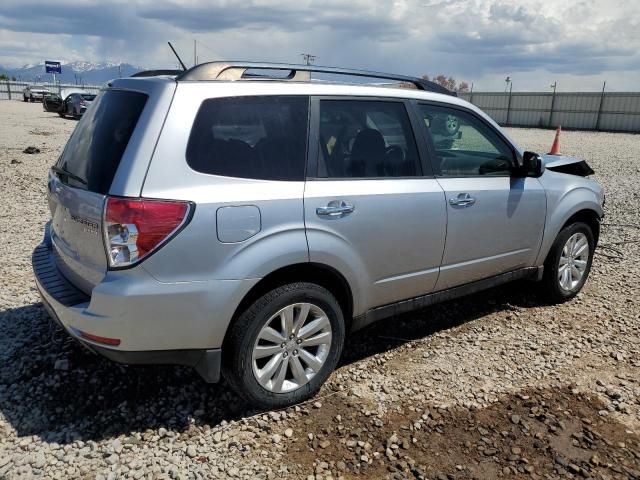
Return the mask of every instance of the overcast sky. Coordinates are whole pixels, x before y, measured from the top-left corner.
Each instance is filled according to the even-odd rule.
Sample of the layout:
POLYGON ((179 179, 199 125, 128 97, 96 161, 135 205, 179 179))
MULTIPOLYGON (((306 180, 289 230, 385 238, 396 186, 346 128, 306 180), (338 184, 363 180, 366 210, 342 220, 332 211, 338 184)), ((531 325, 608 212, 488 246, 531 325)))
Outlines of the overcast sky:
POLYGON ((490 0, 323 0, 190 0, 186 1, 148 0, 58 0, 45 2, 29 0, 2 0, 0 11, 0 65, 11 66, 42 62, 46 59, 126 62, 147 67, 175 67, 175 61, 165 42, 171 40, 189 65, 193 63, 193 40, 197 40, 199 61, 220 59, 289 62, 301 62, 301 52, 309 52, 317 56, 316 64, 369 69, 416 75, 444 73, 475 84, 475 90, 503 90, 506 75, 513 79, 514 90, 549 90, 549 85, 557 80, 559 90, 599 90, 604 79, 609 90, 640 90, 640 2, 636 0, 554 0, 532 1, 490 0))

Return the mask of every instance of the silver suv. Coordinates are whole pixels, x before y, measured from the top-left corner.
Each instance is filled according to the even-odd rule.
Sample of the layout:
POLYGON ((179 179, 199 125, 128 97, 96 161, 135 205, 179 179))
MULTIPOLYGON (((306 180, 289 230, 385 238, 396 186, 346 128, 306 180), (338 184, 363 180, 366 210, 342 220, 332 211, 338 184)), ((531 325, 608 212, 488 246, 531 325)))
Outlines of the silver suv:
POLYGON ((32 258, 36 280, 45 307, 70 335, 90 349, 118 362, 178 364, 194 367, 207 382, 218 382, 221 372, 229 384, 255 406, 271 408, 292 404, 312 396, 336 367, 345 343, 345 334, 375 321, 518 279, 540 280, 548 301, 559 302, 577 295, 588 277, 603 215, 604 195, 587 164, 579 159, 523 152, 487 115, 439 86, 417 78, 314 66, 213 62, 176 74, 114 80, 100 93, 77 126, 48 178, 48 200, 52 217, 32 258), (377 78, 375 85, 310 81, 310 72, 377 78))

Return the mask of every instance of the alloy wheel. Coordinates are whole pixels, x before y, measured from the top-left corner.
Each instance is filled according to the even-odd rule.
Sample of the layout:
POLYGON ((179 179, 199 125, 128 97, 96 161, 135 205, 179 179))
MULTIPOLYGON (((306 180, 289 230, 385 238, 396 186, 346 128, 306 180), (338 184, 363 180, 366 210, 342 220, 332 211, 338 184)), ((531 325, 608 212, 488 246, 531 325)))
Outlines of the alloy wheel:
POLYGON ((583 278, 587 268, 589 256, 589 243, 585 233, 577 232, 568 239, 564 246, 559 260, 558 273, 558 281, 561 288, 567 291, 571 291, 579 285, 583 278))
POLYGON ((332 327, 327 315, 319 306, 309 303, 296 303, 283 308, 270 317, 258 334, 252 353, 252 366, 254 375, 259 384, 267 390, 276 393, 291 392, 308 383, 323 367, 330 351, 332 340, 332 327))

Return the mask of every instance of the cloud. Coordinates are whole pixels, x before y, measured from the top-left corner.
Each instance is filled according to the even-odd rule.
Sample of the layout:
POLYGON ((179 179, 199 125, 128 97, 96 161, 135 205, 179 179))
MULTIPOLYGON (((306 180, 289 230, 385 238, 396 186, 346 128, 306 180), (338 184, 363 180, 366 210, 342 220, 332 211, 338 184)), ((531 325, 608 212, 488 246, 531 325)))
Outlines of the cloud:
POLYGON ((175 59, 166 46, 167 39, 173 41, 186 59, 192 59, 193 39, 198 39, 199 59, 248 59, 262 61, 300 62, 300 53, 308 51, 316 55, 318 63, 416 74, 441 72, 494 88, 501 86, 496 79, 509 75, 525 84, 548 83, 538 76, 558 76, 578 86, 587 80, 609 76, 629 85, 640 80, 640 5, 634 1, 572 0, 560 3, 555 0, 522 1, 512 0, 329 0, 325 1, 305 0, 139 0, 107 2, 95 0, 59 0, 55 3, 32 0, 4 0, 0 16, 0 64, 41 63, 43 56, 65 60, 115 60, 156 67, 175 66, 175 59))

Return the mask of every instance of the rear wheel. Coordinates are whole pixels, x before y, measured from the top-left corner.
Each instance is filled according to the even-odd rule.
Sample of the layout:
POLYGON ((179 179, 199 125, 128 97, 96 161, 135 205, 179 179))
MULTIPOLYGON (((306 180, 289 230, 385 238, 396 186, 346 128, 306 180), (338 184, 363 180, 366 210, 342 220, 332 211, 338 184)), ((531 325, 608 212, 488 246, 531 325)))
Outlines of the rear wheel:
POLYGON ((593 234, 590 227, 586 223, 576 222, 564 228, 558 235, 551 249, 545 262, 543 285, 547 299, 554 303, 559 303, 573 298, 583 287, 589 275, 593 257, 595 245, 593 234))
POLYGON ((335 297, 327 290, 319 285, 301 282, 284 285, 273 290, 262 296, 243 312, 231 328, 223 349, 223 374, 228 383, 252 405, 269 409, 282 407, 298 403, 314 395, 336 367, 342 351, 345 333, 343 314, 335 297))

